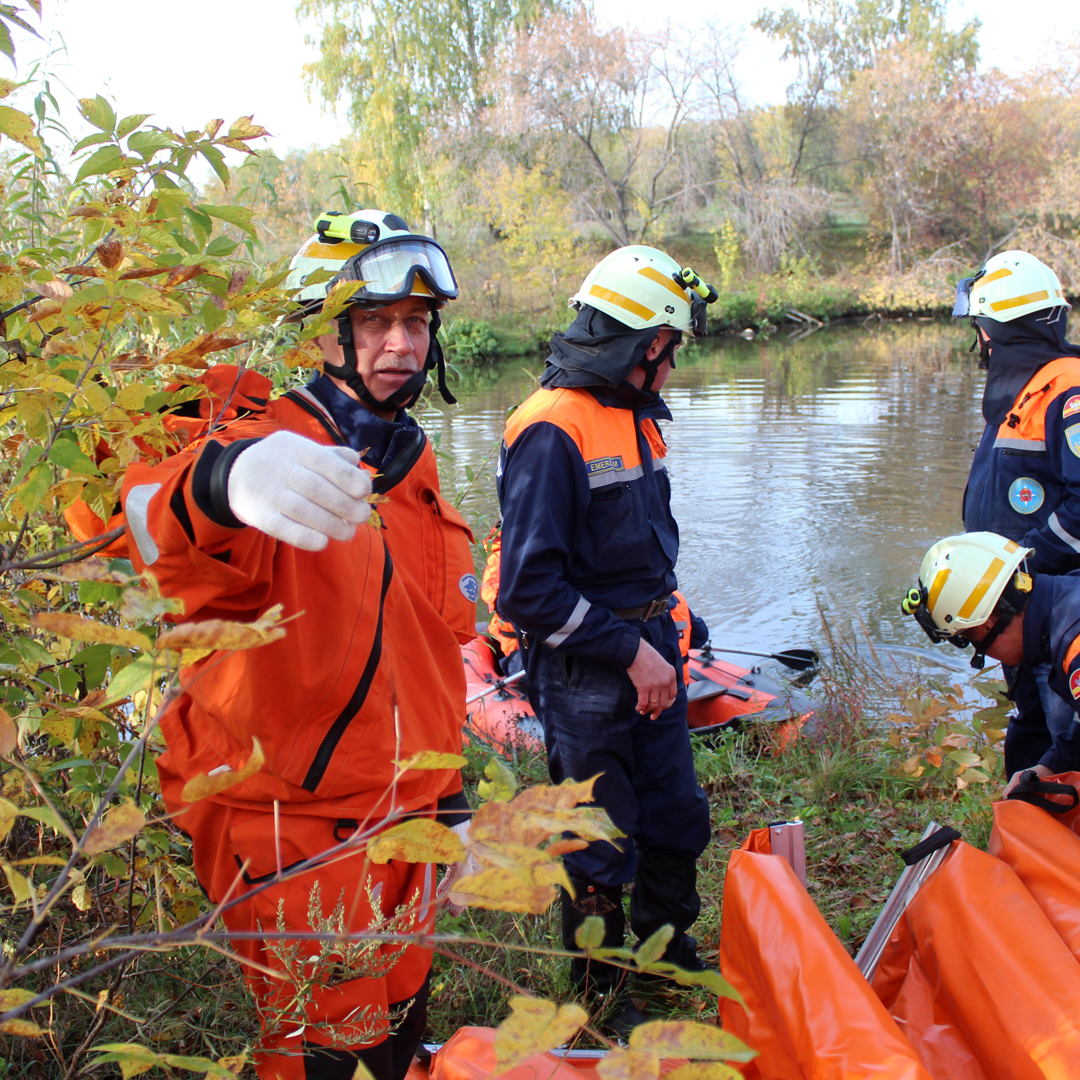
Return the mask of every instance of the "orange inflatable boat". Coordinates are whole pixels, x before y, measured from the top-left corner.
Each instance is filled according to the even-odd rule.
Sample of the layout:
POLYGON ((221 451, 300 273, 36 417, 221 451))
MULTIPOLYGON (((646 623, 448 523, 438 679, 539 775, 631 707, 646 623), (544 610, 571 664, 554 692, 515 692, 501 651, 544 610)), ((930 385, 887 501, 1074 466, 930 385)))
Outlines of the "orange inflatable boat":
MULTIPOLYGON (((721 659, 708 649, 689 651, 688 723, 694 735, 714 734, 725 728, 735 728, 744 718, 773 724, 773 742, 785 746, 814 717, 815 705, 805 694, 756 668, 749 669, 721 659)), ((503 678, 498 667, 495 648, 486 635, 479 635, 461 648, 467 681, 465 736, 505 756, 518 749, 534 749, 543 747, 543 728, 530 707, 522 673, 503 678)))

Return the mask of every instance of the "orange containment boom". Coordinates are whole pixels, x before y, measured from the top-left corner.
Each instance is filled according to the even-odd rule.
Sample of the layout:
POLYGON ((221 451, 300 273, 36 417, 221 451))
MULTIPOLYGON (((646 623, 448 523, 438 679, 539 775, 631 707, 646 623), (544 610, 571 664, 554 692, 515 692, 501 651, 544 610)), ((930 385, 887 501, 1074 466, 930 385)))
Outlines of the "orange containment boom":
POLYGON ((768 830, 756 830, 741 850, 732 854, 725 883, 720 953, 722 974, 741 994, 746 1006, 722 998, 720 1005, 723 1026, 759 1052, 761 1056, 741 1068, 748 1078, 771 1080, 932 1080, 915 1053, 827 924, 786 860, 769 854, 768 830))
POLYGON ((947 1080, 1071 1080, 1080 1074, 1080 966, 1015 872, 1001 860, 958 841, 947 859, 907 907, 880 959, 873 986, 933 1075, 947 1080))

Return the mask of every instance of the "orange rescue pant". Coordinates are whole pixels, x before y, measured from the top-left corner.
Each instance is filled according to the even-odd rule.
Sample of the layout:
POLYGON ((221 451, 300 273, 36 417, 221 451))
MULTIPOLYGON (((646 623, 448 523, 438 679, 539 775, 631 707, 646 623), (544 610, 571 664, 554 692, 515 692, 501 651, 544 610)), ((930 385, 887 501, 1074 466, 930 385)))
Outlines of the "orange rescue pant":
MULTIPOLYGON (((432 930, 435 866, 392 861, 385 865, 370 864, 362 852, 327 862, 284 882, 272 883, 279 862, 283 869, 320 854, 348 836, 352 826, 337 827, 336 819, 281 813, 275 835, 274 814, 227 807, 204 799, 178 815, 176 821, 192 838, 195 874, 214 903, 251 896, 222 914, 229 932, 275 932, 280 928, 294 931, 355 932, 377 926, 385 932, 411 934, 432 930)), ((261 1080, 302 1080, 305 1074, 302 1056, 306 1044, 354 1050, 383 1041, 390 1034, 389 1005, 408 1001, 421 987, 431 967, 431 950, 415 945, 360 943, 343 973, 340 952, 315 965, 303 962, 324 947, 318 942, 234 937, 231 948, 244 964, 246 981, 264 1024, 254 1064, 261 1080), (307 989, 303 976, 315 969, 321 972, 307 989)))

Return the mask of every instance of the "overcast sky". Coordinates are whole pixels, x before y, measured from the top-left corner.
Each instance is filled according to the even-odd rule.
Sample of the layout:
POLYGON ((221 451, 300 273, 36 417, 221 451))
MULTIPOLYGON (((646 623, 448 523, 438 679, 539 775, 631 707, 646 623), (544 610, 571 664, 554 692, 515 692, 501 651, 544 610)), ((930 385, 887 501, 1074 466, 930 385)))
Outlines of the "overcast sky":
MULTIPOLYGON (((48 66, 55 84, 65 84, 77 98, 102 93, 114 100, 119 113, 150 112, 162 126, 197 128, 215 116, 230 121, 250 113, 273 133, 272 145, 280 154, 289 148, 331 144, 347 133, 347 124, 308 100, 301 67, 315 52, 304 44, 305 29, 296 21, 295 0, 186 0, 171 4, 140 0, 46 0, 42 30, 47 46, 23 35, 16 41, 20 75, 26 76, 36 59, 53 50, 48 66)), ((1018 18, 1016 0, 954 0, 950 22, 957 24, 976 15, 984 22, 981 36, 983 63, 1016 72, 1033 66, 1048 53, 1052 39, 1064 40, 1080 32, 1080 3, 1045 0, 1037 6, 1037 18, 1018 18)), ((749 30, 742 68, 748 98, 760 103, 782 100, 791 73, 771 44, 749 30)), ((655 29, 658 9, 668 16, 674 7, 649 0, 593 0, 599 18, 655 29)), ((676 6, 683 20, 693 19, 693 4, 676 6)), ((751 19, 758 5, 738 9, 751 19)), ((68 114, 69 99, 58 93, 68 114)), ((784 6, 777 0, 759 6, 784 6)))

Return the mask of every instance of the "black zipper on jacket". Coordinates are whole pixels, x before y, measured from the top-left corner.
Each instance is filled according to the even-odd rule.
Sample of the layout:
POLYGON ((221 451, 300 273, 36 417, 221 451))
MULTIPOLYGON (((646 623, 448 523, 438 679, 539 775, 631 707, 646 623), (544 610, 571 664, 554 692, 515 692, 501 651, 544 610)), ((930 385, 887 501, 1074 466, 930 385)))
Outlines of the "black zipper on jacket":
POLYGON ((384 545, 385 559, 382 580, 377 623, 370 654, 360 679, 349 701, 333 723, 321 742, 302 785, 304 789, 313 793, 322 779, 337 746, 348 727, 364 704, 381 657, 382 631, 385 599, 392 576, 393 566, 389 551, 384 545))
POLYGON ((348 443, 337 427, 324 411, 309 401, 302 395, 293 391, 289 391, 283 396, 319 421, 321 425, 334 440, 337 445, 348 447, 348 443))

